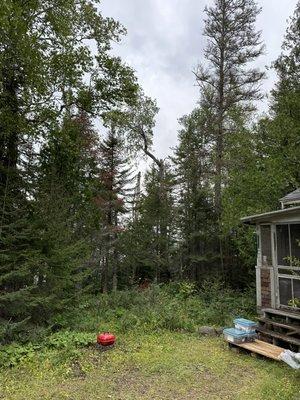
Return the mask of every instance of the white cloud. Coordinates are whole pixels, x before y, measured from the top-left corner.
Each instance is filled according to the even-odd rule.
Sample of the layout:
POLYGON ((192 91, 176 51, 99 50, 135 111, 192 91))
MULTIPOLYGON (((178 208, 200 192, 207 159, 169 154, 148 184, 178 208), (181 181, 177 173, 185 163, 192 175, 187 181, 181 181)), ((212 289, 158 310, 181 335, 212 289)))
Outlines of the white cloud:
MULTIPOLYGON (((175 146, 177 138, 178 118, 192 110, 198 98, 198 92, 192 71, 203 55, 204 40, 201 34, 203 29, 204 6, 212 3, 212 1, 198 0, 102 0, 101 9, 104 15, 112 17, 120 21, 128 29, 128 34, 121 43, 116 46, 115 51, 130 65, 135 69, 140 82, 147 95, 157 99, 160 109, 155 130, 154 145, 156 153, 159 157, 164 157, 170 153, 169 148, 175 146)), ((279 54, 288 19, 292 14, 298 0, 259 0, 259 5, 264 8, 257 22, 258 29, 262 29, 267 52, 259 61, 259 66, 263 68, 277 58, 279 54)), ((270 70, 264 89, 267 93, 273 86, 276 78, 274 72, 270 70)))

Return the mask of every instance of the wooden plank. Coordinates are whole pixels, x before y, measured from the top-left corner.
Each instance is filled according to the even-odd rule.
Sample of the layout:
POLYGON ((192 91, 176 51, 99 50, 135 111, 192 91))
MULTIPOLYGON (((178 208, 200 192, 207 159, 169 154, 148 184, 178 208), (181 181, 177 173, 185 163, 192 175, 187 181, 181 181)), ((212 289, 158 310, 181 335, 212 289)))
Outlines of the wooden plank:
POLYGON ((281 310, 273 309, 263 309, 262 311, 266 314, 270 314, 280 316, 289 318, 299 320, 300 322, 300 312, 294 312, 281 310))
POLYGON ((279 339, 288 343, 294 344, 300 346, 300 339, 290 337, 285 334, 281 334, 277 332, 272 331, 261 327, 258 327, 257 326, 256 331, 260 332, 265 335, 275 338, 279 339))
POLYGON ((234 344, 232 345, 237 346, 245 349, 251 352, 259 354, 277 361, 280 361, 279 357, 280 355, 285 349, 282 348, 259 340, 255 340, 254 342, 250 342, 238 344, 234 344))
POLYGON ((300 325, 285 324, 277 321, 266 318, 258 318, 258 321, 262 322, 266 324, 271 324, 269 325, 280 327, 290 331, 293 331, 286 334, 291 334, 300 333, 300 325))

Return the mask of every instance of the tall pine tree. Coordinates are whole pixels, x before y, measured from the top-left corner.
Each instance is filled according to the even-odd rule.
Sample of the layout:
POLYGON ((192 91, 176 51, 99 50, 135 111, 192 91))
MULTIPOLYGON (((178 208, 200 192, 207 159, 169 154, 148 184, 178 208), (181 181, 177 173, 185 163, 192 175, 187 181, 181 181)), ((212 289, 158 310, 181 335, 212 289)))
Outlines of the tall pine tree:
POLYGON ((224 183, 224 156, 227 145, 227 138, 231 131, 230 123, 233 110, 238 108, 244 112, 252 110, 254 101, 261 98, 260 83, 265 74, 248 64, 256 60, 263 52, 260 36, 260 32, 256 32, 255 27, 256 18, 260 11, 254 0, 215 0, 213 6, 205 9, 206 15, 204 35, 207 39, 207 43, 204 54, 206 62, 198 67, 195 73, 197 82, 200 87, 201 105, 211 110, 210 118, 208 122, 211 130, 214 156, 215 176, 214 184, 215 192, 215 206, 217 214, 221 216, 222 206, 222 187, 224 183))
POLYGON ((260 32, 256 31, 255 23, 260 10, 254 0, 215 0, 213 6, 205 9, 207 17, 205 21, 204 35, 207 39, 207 44, 204 52, 205 60, 204 65, 200 65, 195 73, 197 82, 200 87, 200 101, 202 108, 207 110, 207 124, 210 130, 212 156, 214 167, 214 203, 219 232, 219 249, 221 269, 225 271, 226 244, 222 237, 222 194, 228 172, 228 167, 225 163, 225 157, 228 146, 228 139, 235 128, 234 117, 237 112, 244 115, 254 110, 254 101, 261 99, 260 84, 265 74, 250 64, 264 52, 260 37, 260 32))
POLYGON ((214 241, 216 238, 216 223, 213 210, 213 195, 210 184, 212 177, 212 169, 209 144, 210 145, 204 122, 205 120, 205 112, 198 107, 190 115, 183 117, 180 121, 182 126, 178 136, 179 144, 175 149, 175 153, 173 158, 176 187, 177 211, 177 221, 179 254, 179 258, 182 269, 182 276, 198 281, 206 274, 210 271, 215 264, 216 248, 214 241))

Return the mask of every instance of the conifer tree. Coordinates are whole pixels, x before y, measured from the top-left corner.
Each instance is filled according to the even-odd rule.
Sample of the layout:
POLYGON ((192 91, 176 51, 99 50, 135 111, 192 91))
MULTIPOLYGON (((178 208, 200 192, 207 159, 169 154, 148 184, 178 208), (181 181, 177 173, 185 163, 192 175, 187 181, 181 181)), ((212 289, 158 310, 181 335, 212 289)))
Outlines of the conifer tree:
POLYGON ((260 36, 260 32, 256 32, 255 27, 256 18, 260 11, 254 0, 215 0, 213 6, 205 8, 206 18, 205 23, 204 36, 208 39, 204 54, 206 62, 199 66, 195 73, 197 82, 200 87, 201 105, 211 111, 208 122, 210 127, 214 152, 215 177, 214 181, 215 195, 215 208, 219 218, 222 210, 222 187, 224 183, 224 159, 227 143, 227 138, 230 133, 230 124, 231 112, 237 108, 245 112, 253 110, 253 102, 261 98, 260 83, 265 74, 248 64, 256 60, 263 52, 260 36))
POLYGON ((213 213, 213 198, 210 187, 211 177, 211 161, 209 153, 209 140, 206 134, 204 125, 205 117, 203 110, 199 109, 195 109, 191 114, 181 118, 181 129, 178 136, 179 143, 175 150, 173 159, 174 167, 174 173, 176 180, 177 225, 179 240, 179 257, 182 267, 182 275, 194 280, 200 280, 204 272, 207 274, 214 264, 216 248, 213 242, 216 239, 215 220, 213 213))
POLYGON ((145 194, 141 201, 140 210, 140 218, 141 222, 147 229, 151 240, 152 258, 152 274, 151 278, 158 282, 169 279, 172 273, 175 273, 176 266, 172 266, 172 261, 174 250, 175 216, 173 190, 174 183, 173 176, 168 165, 164 163, 164 174, 161 178, 160 171, 156 169, 154 165, 147 173, 145 177, 145 194))
POLYGON ((254 110, 254 101, 261 99, 260 84, 264 76, 263 72, 250 65, 263 53, 263 46, 260 39, 261 35, 255 28, 255 23, 260 10, 254 0, 214 0, 213 6, 205 8, 207 17, 205 21, 204 35, 207 39, 207 44, 204 53, 205 61, 195 72, 197 82, 200 88, 200 104, 207 114, 207 125, 210 131, 209 135, 211 142, 211 152, 214 168, 214 178, 212 182, 214 187, 214 207, 216 212, 219 235, 219 255, 221 267, 224 275, 225 269, 224 259, 226 250, 223 238, 222 217, 222 193, 226 183, 225 179, 228 174, 228 167, 225 162, 225 157, 228 147, 228 139, 235 128, 234 117, 237 112, 244 115, 254 110))
POLYGON ((118 279, 118 273, 120 261, 119 246, 119 236, 123 229, 124 217, 128 210, 128 200, 132 193, 132 189, 133 177, 124 146, 124 142, 121 136, 114 126, 114 122, 110 120, 108 134, 106 139, 100 144, 100 179, 102 187, 101 190, 97 196, 97 200, 102 214, 102 236, 103 240, 102 263, 102 291, 107 292, 109 288, 109 282, 112 281, 112 289, 117 291, 118 279))
POLYGON ((299 158, 300 146, 300 39, 300 2, 298 2, 295 12, 290 21, 282 48, 282 53, 273 65, 279 78, 276 86, 272 93, 271 112, 271 118, 262 122, 261 130, 264 150, 269 154, 276 164, 274 171, 275 174, 281 171, 284 181, 281 187, 281 194, 300 186, 300 162, 299 158))

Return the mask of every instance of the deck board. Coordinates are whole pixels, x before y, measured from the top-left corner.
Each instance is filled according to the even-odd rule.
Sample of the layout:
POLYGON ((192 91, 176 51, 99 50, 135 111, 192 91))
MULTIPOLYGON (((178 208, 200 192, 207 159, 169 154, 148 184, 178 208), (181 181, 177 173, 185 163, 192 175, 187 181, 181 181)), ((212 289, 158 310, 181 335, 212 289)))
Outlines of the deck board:
POLYGON ((291 331, 295 333, 300 333, 300 324, 297 323, 297 325, 290 324, 278 322, 275 320, 270 319, 266 318, 258 318, 258 321, 267 325, 270 325, 286 329, 286 330, 291 331))
POLYGON ((266 314, 275 315, 289 318, 293 319, 298 320, 300 321, 300 311, 289 311, 273 309, 263 309, 262 312, 264 312, 266 314))
POLYGON ((254 353, 256 353, 272 359, 278 361, 280 361, 279 357, 282 352, 286 350, 285 349, 275 345, 267 343, 263 341, 257 340, 253 341, 255 342, 250 342, 238 344, 234 344, 234 346, 237 346, 245 349, 254 353))

